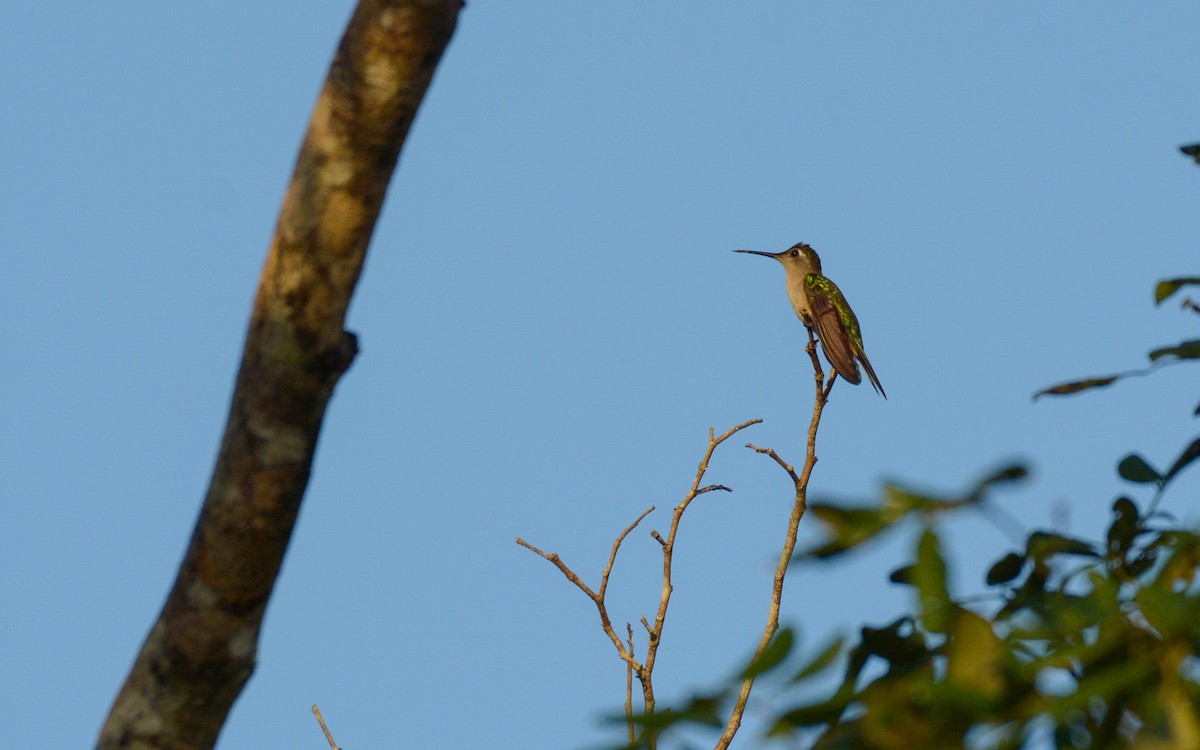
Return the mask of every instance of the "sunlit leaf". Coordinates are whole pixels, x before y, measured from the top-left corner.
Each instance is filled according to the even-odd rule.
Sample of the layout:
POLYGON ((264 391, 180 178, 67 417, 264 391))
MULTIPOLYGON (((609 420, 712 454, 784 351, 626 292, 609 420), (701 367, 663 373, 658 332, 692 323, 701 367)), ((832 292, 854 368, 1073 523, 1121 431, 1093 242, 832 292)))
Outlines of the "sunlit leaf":
POLYGON ((796 640, 792 628, 784 627, 778 631, 760 655, 751 662, 743 672, 742 679, 751 679, 771 669, 781 663, 790 653, 796 640))
POLYGON ((1194 277, 1182 277, 1178 278, 1161 280, 1155 287, 1155 305, 1160 304, 1185 285, 1200 285, 1200 278, 1194 277))
POLYGON ((1119 379, 1120 375, 1109 375, 1111 376, 1096 377, 1075 381, 1066 382, 1035 392, 1032 399, 1036 400, 1042 396, 1057 396, 1070 395, 1092 389, 1107 387, 1119 379))
POLYGON ((1024 567, 1025 561, 1025 556, 1011 551, 991 566, 986 574, 986 583, 993 586, 1009 582, 1019 576, 1024 567))
POLYGON ((1182 592, 1176 592, 1163 585, 1151 585, 1138 591, 1135 598, 1142 614, 1158 633, 1168 639, 1178 635, 1196 635, 1197 623, 1200 619, 1200 599, 1182 592))
POLYGON ((946 577, 946 564, 941 552, 939 539, 931 528, 925 528, 918 543, 917 560, 912 572, 912 577, 917 588, 919 596, 922 621, 926 629, 932 632, 945 632, 951 608, 951 603, 946 577))
POLYGON ((802 667, 792 678, 795 683, 822 672, 834 663, 841 654, 846 639, 839 635, 833 639, 809 662, 802 667))
POLYGON ((1117 468, 1119 477, 1131 482, 1143 484, 1150 483, 1159 483, 1163 481, 1163 477, 1143 458, 1137 454, 1129 454, 1120 461, 1117 468))
POLYGON ((944 509, 951 507, 955 504, 953 500, 942 497, 937 497, 903 488, 893 484, 884 487, 883 496, 883 505, 887 512, 887 521, 894 522, 911 512, 926 512, 944 509))
POLYGON ((810 503, 807 511, 823 523, 828 540, 821 544, 797 554, 797 559, 826 559, 846 552, 870 540, 889 527, 890 523, 881 509, 874 507, 851 507, 839 506, 826 503, 810 503))
POLYGON ((965 609, 958 609, 951 622, 950 638, 946 651, 948 660, 947 678, 958 686, 968 688, 983 697, 992 700, 999 698, 1004 691, 1005 683, 1003 665, 1006 649, 987 620, 965 609))

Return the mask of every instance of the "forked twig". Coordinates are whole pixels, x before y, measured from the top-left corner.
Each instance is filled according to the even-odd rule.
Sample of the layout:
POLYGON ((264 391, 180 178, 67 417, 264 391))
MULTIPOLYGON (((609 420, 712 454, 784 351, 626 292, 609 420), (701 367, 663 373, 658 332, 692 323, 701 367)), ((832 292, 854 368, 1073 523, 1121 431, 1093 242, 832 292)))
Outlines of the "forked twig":
MULTIPOLYGON (((641 687, 645 714, 653 715, 655 704, 652 675, 662 636, 667 611, 673 588, 671 576, 673 556, 678 531, 683 514, 696 497, 714 491, 733 491, 728 487, 719 483, 700 487, 715 449, 738 432, 752 425, 760 423, 762 419, 753 419, 731 428, 719 436, 710 427, 707 449, 700 462, 690 488, 678 505, 673 510, 671 524, 665 538, 655 529, 649 533, 661 546, 663 558, 663 575, 660 599, 653 623, 645 617, 639 618, 647 633, 647 653, 644 662, 639 662, 635 656, 632 626, 627 623, 627 639, 624 643, 614 630, 605 601, 608 582, 620 547, 625 539, 655 507, 649 507, 615 539, 597 591, 591 588, 555 553, 548 553, 517 537, 516 542, 549 561, 594 603, 600 616, 602 628, 613 644, 627 669, 626 713, 630 743, 635 742, 636 734, 632 703, 632 681, 635 676, 641 687)), ((651 749, 656 745, 652 736, 649 741, 651 749)))

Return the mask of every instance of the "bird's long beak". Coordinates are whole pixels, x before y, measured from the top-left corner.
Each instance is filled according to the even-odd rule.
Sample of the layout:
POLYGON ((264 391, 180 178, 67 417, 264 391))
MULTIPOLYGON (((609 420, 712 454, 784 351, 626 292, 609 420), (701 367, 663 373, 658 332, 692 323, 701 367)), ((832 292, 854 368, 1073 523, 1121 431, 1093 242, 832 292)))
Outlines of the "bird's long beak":
POLYGON ((734 250, 734 252, 753 254, 776 259, 779 254, 753 250, 743 249, 734 250))

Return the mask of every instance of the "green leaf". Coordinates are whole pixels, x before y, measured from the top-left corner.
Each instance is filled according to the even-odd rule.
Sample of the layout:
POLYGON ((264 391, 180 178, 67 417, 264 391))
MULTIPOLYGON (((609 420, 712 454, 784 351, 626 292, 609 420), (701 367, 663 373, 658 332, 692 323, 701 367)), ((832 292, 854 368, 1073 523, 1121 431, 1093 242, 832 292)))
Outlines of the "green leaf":
POLYGON ((834 638, 811 660, 800 669, 792 678, 792 682, 799 682, 822 672, 834 663, 841 654, 846 639, 839 635, 834 638))
POLYGON ((895 569, 889 574, 888 578, 889 582, 902 585, 915 585, 912 577, 914 565, 906 565, 895 569))
POLYGON ((831 700, 798 706, 780 716, 769 732, 769 736, 776 736, 787 733, 794 728, 836 723, 845 709, 850 697, 835 696, 831 700))
POLYGON ((1107 534, 1107 549, 1111 557, 1123 560, 1141 530, 1140 520, 1138 510, 1132 500, 1126 497, 1120 497, 1113 504, 1114 519, 1110 525, 1107 534))
POLYGON ((1194 277, 1180 277, 1178 278, 1161 280, 1156 286, 1154 296, 1156 305, 1160 304, 1171 296, 1182 287, 1186 285, 1200 285, 1200 278, 1194 277))
POLYGON ((783 627, 777 631, 762 653, 752 660, 741 675, 741 679, 751 679, 773 668, 782 662, 790 654, 795 642, 794 631, 788 627, 783 627))
POLYGON ((1028 477, 1030 472, 1026 465, 1014 463, 997 470, 980 481, 979 486, 980 489, 994 485, 1003 484, 1020 481, 1028 477))
POLYGON ((1162 476, 1143 458, 1137 454, 1129 454, 1120 461, 1117 468, 1118 474, 1121 478, 1131 482, 1140 484, 1157 483, 1164 481, 1162 476))
POLYGON ((1168 587, 1157 583, 1137 591, 1135 598, 1141 612, 1149 623, 1164 638, 1169 640, 1179 635, 1196 637, 1197 629, 1197 622, 1200 617, 1200 599, 1186 594, 1173 591, 1168 587))
POLYGON ((872 539, 890 526, 891 522, 885 515, 883 510, 875 507, 846 507, 823 503, 809 503, 808 511, 824 524, 828 541, 798 554, 796 559, 825 559, 842 554, 859 546, 872 539))
POLYGON ((986 499, 988 490, 997 486, 1019 482, 1027 478, 1031 472, 1025 464, 1013 463, 994 471, 977 482, 976 486, 962 499, 961 504, 971 504, 978 503, 986 499))
POLYGON ((1092 389, 1106 387, 1118 380, 1120 376, 1116 375, 1097 377, 1063 383, 1035 392, 1032 398, 1036 401, 1042 395, 1055 396, 1070 395, 1092 389))
MULTIPOLYGON (((709 727, 722 727, 724 722, 720 719, 719 710, 726 697, 723 692, 708 694, 695 694, 683 705, 670 710, 663 710, 650 714, 636 714, 631 718, 634 723, 644 728, 652 735, 659 735, 668 728, 677 724, 697 724, 709 727)), ((623 715, 612 715, 607 720, 613 723, 625 723, 628 719, 623 715)))
POLYGON ((968 688, 986 699, 993 700, 1000 698, 1005 688, 1003 665, 1006 649, 987 620, 965 609, 959 609, 953 618, 951 626, 950 639, 946 649, 947 659, 947 678, 958 686, 968 688))
POLYGON ((869 656, 877 656, 889 662, 894 669, 905 669, 925 664, 931 656, 922 638, 913 631, 911 618, 903 616, 882 628, 861 627, 860 644, 851 650, 849 663, 847 669, 847 677, 856 677, 861 670, 869 656), (906 630, 910 631, 907 636, 902 633, 906 630))
POLYGON ((1151 361, 1156 361, 1164 357, 1174 357, 1180 359, 1200 359, 1200 340, 1189 340, 1181 343, 1175 346, 1159 348, 1151 351, 1148 355, 1151 361))
POLYGON ((993 586, 1009 582, 1019 576, 1024 567, 1025 561, 1025 556, 1011 551, 991 566, 986 575, 986 584, 993 586))
POLYGON ((1164 476, 1162 481, 1166 483, 1176 476, 1180 471, 1193 461, 1200 457, 1200 438, 1197 438, 1184 450, 1164 476))
POLYGON ((923 532, 918 543, 917 561, 911 574, 918 590, 922 622, 927 630, 938 633, 945 632, 951 610, 951 604, 946 575, 946 565, 940 549, 940 543, 934 531, 927 527, 923 532))
POLYGON ((1092 543, 1052 532, 1036 531, 1029 536, 1027 542, 1026 556, 1036 561, 1043 561, 1052 556, 1061 554, 1090 557, 1100 557, 1092 543))

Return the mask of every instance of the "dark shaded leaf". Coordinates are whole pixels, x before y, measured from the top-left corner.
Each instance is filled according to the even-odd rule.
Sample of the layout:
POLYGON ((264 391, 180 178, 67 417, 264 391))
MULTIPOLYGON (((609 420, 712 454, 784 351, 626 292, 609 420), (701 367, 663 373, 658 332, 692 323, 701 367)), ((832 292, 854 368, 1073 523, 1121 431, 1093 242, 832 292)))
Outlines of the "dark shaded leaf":
POLYGON ((1023 464, 1011 464, 996 471, 982 480, 979 485, 981 488, 1001 484, 1018 481, 1029 477, 1029 470, 1027 466, 1023 464))
POLYGON ((1174 357, 1180 359, 1200 359, 1200 340, 1189 340, 1181 343, 1175 346, 1159 348, 1151 351, 1148 355, 1151 361, 1156 361, 1164 357, 1174 357))
POLYGON ((813 726, 824 724, 831 724, 837 721, 845 709, 850 697, 842 697, 838 696, 829 700, 811 704, 801 705, 781 715, 768 733, 769 737, 789 733, 794 728, 813 726))
POLYGON ((906 565, 892 571, 887 578, 890 582, 902 585, 914 585, 912 577, 914 565, 906 565))
POLYGON ((1031 534, 1027 541, 1026 557, 1038 561, 1043 561, 1052 556, 1061 554, 1090 557, 1100 557, 1095 548, 1091 543, 1052 532, 1036 531, 1031 534))
POLYGON ((1133 501, 1126 497, 1120 497, 1113 504, 1114 519, 1107 532, 1107 547, 1110 557, 1123 560, 1140 531, 1140 520, 1137 508, 1133 501))
POLYGON ((1163 477, 1147 461, 1137 454, 1129 454, 1119 462, 1117 469, 1119 477, 1131 482, 1142 484, 1153 483, 1157 484, 1163 481, 1163 477))
POLYGON ((1163 477, 1163 483, 1168 482, 1190 463, 1200 457, 1200 438, 1197 438, 1183 451, 1163 477))
POLYGON ((988 490, 996 486, 1018 482, 1027 478, 1030 473, 1029 468, 1023 464, 1014 463, 1003 467, 982 478, 961 502, 965 504, 977 503, 985 499, 988 490))
POLYGON ((1130 576, 1137 577, 1149 570, 1154 565, 1157 560, 1157 550, 1147 550, 1139 555, 1125 566, 1125 570, 1130 576))
POLYGON ((1120 376, 1116 375, 1095 377, 1082 380, 1066 382, 1035 392, 1032 399, 1036 400, 1043 395, 1056 396, 1070 395, 1092 389, 1106 387, 1118 380, 1120 376))
POLYGON ((922 638, 912 631, 912 620, 907 617, 902 617, 882 628, 873 628, 866 626, 862 627, 860 644, 852 649, 850 665, 847 674, 857 674, 868 656, 878 656, 886 660, 895 668, 909 668, 925 664, 931 656, 922 638), (904 629, 910 631, 908 635, 903 634, 904 629))
POLYGON ((991 566, 986 575, 986 583, 993 586, 1009 582, 1019 576, 1024 567, 1025 556, 1011 551, 991 566))
POLYGON ((778 630, 764 651, 748 665, 742 674, 742 679, 748 679, 753 678, 773 668, 782 662, 790 653, 796 640, 792 628, 784 627, 778 630))
POLYGON ((1180 278, 1166 279, 1159 282, 1155 288, 1155 305, 1160 304, 1185 285, 1200 285, 1200 278, 1194 277, 1178 277, 1180 278))
MULTIPOLYGON (((632 720, 635 724, 645 728, 650 735, 661 734, 664 730, 677 724, 697 724, 710 727, 721 727, 724 723, 718 714, 725 697, 723 692, 709 694, 699 694, 692 696, 685 705, 669 710, 659 711, 652 714, 633 715, 632 720)), ((626 716, 609 716, 609 721, 616 723, 626 723, 626 716)))

